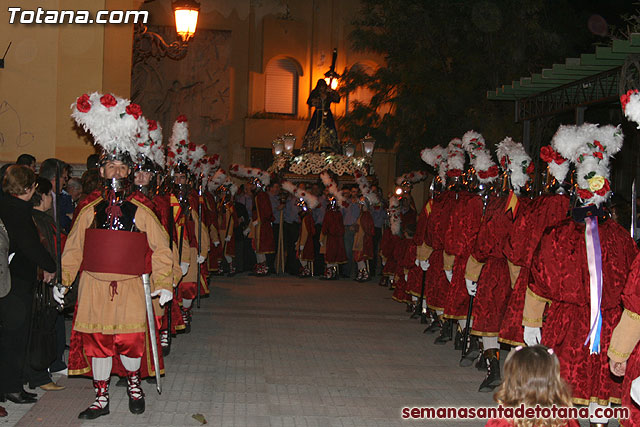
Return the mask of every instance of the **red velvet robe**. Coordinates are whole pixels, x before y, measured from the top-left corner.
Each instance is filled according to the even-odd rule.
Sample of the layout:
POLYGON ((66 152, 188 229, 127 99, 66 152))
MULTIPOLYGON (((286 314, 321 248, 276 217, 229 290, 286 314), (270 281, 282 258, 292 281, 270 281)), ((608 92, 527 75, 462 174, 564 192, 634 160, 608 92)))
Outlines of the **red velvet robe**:
POLYGON ((512 345, 524 345, 522 319, 526 290, 530 282, 530 264, 535 250, 546 227, 557 223, 566 217, 569 207, 569 200, 566 196, 551 194, 540 196, 533 200, 523 198, 519 198, 519 205, 514 223, 506 240, 503 251, 507 259, 513 264, 522 267, 513 289, 503 318, 499 335, 499 341, 512 345))
POLYGON ((312 214, 306 213, 302 218, 298 240, 296 244, 296 252, 300 261, 314 261, 315 257, 313 238, 316 232, 315 225, 312 214), (304 247, 301 252, 300 247, 304 247))
POLYGON ((338 210, 327 209, 323 222, 321 232, 321 241, 324 241, 324 248, 320 250, 325 252, 325 262, 328 264, 341 264, 347 261, 346 253, 344 245, 344 227, 342 213, 338 210))
POLYGON ((446 231, 449 225, 455 192, 450 191, 445 191, 434 198, 431 213, 426 224, 426 231, 424 237, 424 242, 434 250, 429 259, 430 266, 427 272, 425 291, 428 307, 433 310, 444 311, 447 296, 450 285, 443 270, 443 260, 444 242, 446 231))
POLYGON ((458 193, 458 198, 455 202, 448 227, 445 235, 444 246, 445 252, 450 255, 456 255, 453 267, 453 276, 450 285, 445 307, 445 317, 452 319, 466 319, 469 305, 469 297, 465 280, 465 273, 467 261, 475 242, 482 218, 482 199, 477 195, 465 191, 458 193))
MULTIPOLYGON (((205 204, 207 208, 207 212, 209 217, 207 220, 207 225, 209 230, 214 229, 217 231, 219 230, 219 217, 218 206, 213 195, 207 191, 204 195, 205 204)), ((216 247, 213 239, 210 239, 210 245, 207 263, 208 270, 211 272, 217 272, 219 269, 219 265, 218 261, 220 257, 222 249, 222 242, 216 247)))
POLYGON ((357 222, 359 229, 354 239, 353 258, 355 262, 369 260, 373 258, 373 247, 374 225, 372 216, 370 212, 362 210, 357 222), (356 242, 359 237, 360 233, 362 233, 362 246, 360 250, 356 250, 356 242))
POLYGON ((570 218, 546 229, 534 254, 531 266, 532 280, 530 290, 536 295, 551 301, 542 330, 542 344, 553 349, 560 362, 561 375, 572 387, 574 403, 586 405, 590 400, 597 399, 601 404, 621 402, 621 385, 612 380, 607 353, 612 331, 619 321, 622 313, 622 294, 627 276, 637 252, 636 246, 626 230, 612 220, 599 224, 599 234, 602 257, 603 292, 601 305, 602 325, 600 353, 590 355, 588 346, 583 345, 590 329, 590 302, 589 279, 585 240, 585 225, 570 218))
POLYGON ((239 223, 238 217, 233 202, 222 205, 221 203, 219 211, 220 215, 219 220, 219 229, 218 227, 221 242, 219 251, 220 257, 227 256, 235 257, 235 238, 234 229, 239 223), (227 242, 225 243, 226 236, 230 236, 232 238, 227 242))
POLYGON ((253 240, 253 247, 256 253, 261 253, 266 254, 271 253, 275 253, 275 243, 272 225, 274 218, 272 210, 271 203, 269 196, 265 191, 258 191, 255 196, 254 201, 254 207, 252 215, 252 221, 258 221, 258 225, 254 228, 252 236, 253 240))
POLYGON ((471 333, 475 335, 486 336, 498 336, 502 318, 511 293, 511 284, 507 261, 503 254, 503 246, 512 225, 511 212, 505 212, 507 199, 503 197, 499 198, 492 197, 488 203, 484 218, 480 227, 472 254, 477 261, 485 263, 477 281, 477 292, 474 299, 473 312, 473 327, 471 333))
POLYGON ((401 238, 393 234, 390 228, 386 227, 383 232, 380 245, 380 255, 384 263, 382 275, 388 277, 395 277, 397 261, 394 256, 395 248, 401 238))
POLYGON ((394 257, 396 260, 395 288, 391 298, 397 302, 406 303, 410 303, 412 300, 410 293, 408 292, 414 277, 405 279, 405 271, 407 272, 407 276, 409 276, 409 263, 413 264, 415 268, 416 246, 411 244, 411 239, 400 239, 398 244, 395 246, 394 257))

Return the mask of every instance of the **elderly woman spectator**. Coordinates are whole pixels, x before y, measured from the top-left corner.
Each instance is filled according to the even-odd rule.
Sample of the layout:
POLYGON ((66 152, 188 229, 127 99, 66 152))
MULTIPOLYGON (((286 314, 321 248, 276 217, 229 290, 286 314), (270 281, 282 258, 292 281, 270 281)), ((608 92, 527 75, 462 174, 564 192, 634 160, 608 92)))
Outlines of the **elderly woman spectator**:
MULTIPOLYGON (((56 226, 52 217, 47 213, 51 208, 53 202, 52 189, 51 183, 45 179, 41 178, 37 178, 36 183, 36 190, 31 199, 33 207, 33 218, 42 243, 49 253, 55 260, 56 252, 56 226)), ((51 373, 65 370, 67 368, 62 358, 65 348, 65 337, 64 316, 59 313, 52 320, 51 325, 52 333, 55 329, 56 337, 56 359, 52 364, 49 370, 51 373)), ((55 391, 64 389, 64 387, 58 385, 52 381, 50 373, 45 370, 43 371, 32 371, 29 380, 29 384, 31 388, 40 387, 45 390, 50 391, 55 391)), ((38 268, 38 279, 43 280, 43 272, 41 268, 38 268)))
POLYGON ((0 330, 0 401, 10 400, 15 403, 32 403, 36 401, 35 394, 26 392, 23 387, 29 373, 25 364, 32 311, 32 304, 37 281, 37 267, 44 269, 43 279, 48 282, 55 277, 56 263, 41 242, 35 225, 32 218, 33 209, 30 200, 35 192, 35 174, 31 169, 20 165, 13 165, 7 169, 2 185, 5 195, 0 206, 0 217, 6 228, 10 240, 9 270, 11 278, 11 288, 8 294, 0 300, 0 322, 3 326, 0 330))

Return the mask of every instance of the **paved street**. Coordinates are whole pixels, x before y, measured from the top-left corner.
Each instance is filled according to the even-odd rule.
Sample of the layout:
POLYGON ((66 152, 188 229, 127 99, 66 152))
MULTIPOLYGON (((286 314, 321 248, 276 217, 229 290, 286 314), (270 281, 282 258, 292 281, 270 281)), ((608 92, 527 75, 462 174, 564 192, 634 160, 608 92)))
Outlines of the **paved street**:
POLYGON ((76 416, 95 398, 90 379, 63 377, 59 382, 68 388, 60 392, 39 393, 40 401, 32 406, 6 404, 10 416, 0 420, 0 425, 45 426, 94 425, 101 426, 143 425, 166 426, 195 426, 202 425, 192 415, 201 413, 211 426, 342 426, 453 425, 476 426, 484 422, 401 421, 402 406, 484 406, 492 404, 492 394, 475 392, 484 375, 473 368, 458 368, 459 355, 451 345, 440 347, 432 344, 434 337, 423 335, 419 320, 409 320, 403 306, 391 300, 391 292, 373 282, 363 284, 347 281, 326 282, 313 279, 302 280, 289 277, 254 278, 243 275, 232 279, 226 278, 216 279, 211 298, 203 299, 200 310, 194 310, 194 321, 191 335, 179 335, 166 362, 168 372, 164 380, 164 393, 159 397, 153 385, 143 382, 147 398, 147 412, 137 416, 129 413, 125 387, 115 387, 116 377, 111 381, 111 414, 94 421, 81 423, 76 416))

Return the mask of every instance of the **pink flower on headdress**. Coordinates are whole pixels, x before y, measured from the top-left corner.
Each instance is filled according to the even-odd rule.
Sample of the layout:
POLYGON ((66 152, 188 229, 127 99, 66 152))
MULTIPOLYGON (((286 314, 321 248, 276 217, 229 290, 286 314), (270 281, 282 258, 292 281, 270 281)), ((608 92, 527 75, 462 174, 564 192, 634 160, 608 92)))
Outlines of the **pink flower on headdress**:
POLYGON ((77 101, 77 109, 81 112, 86 113, 90 111, 92 105, 91 104, 88 94, 84 94, 78 98, 77 101))

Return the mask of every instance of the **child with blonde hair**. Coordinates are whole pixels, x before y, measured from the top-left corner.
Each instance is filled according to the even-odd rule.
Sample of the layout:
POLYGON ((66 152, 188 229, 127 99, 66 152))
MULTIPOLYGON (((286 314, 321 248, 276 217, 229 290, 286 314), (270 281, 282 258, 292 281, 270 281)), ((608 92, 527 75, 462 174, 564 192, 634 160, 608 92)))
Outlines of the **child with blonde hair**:
MULTIPOLYGON (((504 407, 518 407, 522 406, 535 408, 537 404, 541 407, 567 407, 572 406, 571 390, 565 381, 561 378, 559 361, 553 350, 541 345, 537 345, 529 347, 517 347, 510 353, 505 362, 504 369, 504 380, 494 395, 494 400, 504 407)), ((518 418, 514 419, 490 419, 485 426, 496 427, 579 427, 579 423, 573 419, 555 419, 518 418)))

